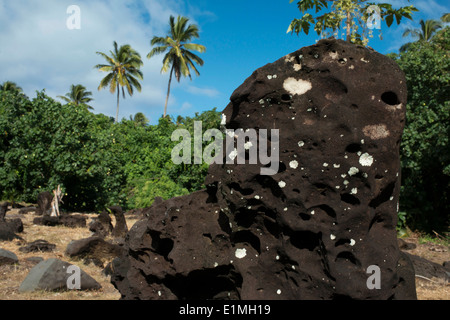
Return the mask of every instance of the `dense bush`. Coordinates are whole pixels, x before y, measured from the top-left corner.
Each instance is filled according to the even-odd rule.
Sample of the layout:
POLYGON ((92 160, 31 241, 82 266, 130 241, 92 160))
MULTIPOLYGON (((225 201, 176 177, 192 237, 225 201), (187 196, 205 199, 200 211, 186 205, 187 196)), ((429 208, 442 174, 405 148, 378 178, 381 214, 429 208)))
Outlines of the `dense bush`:
POLYGON ((410 227, 429 232, 433 230, 447 231, 450 211, 450 146, 449 142, 450 128, 450 28, 448 27, 436 34, 430 42, 421 41, 411 44, 407 52, 392 56, 406 74, 408 91, 407 120, 401 146, 402 168, 402 187, 400 203, 402 211, 406 212, 406 222, 410 227))
POLYGON ((193 118, 180 118, 178 124, 168 119, 161 119, 157 126, 148 126, 139 121, 123 120, 115 125, 112 119, 103 115, 93 115, 85 105, 62 104, 45 95, 45 92, 38 92, 36 98, 30 100, 25 95, 0 91, 0 179, 0 198, 18 201, 35 202, 39 192, 52 190, 60 184, 64 193, 64 208, 70 210, 96 210, 108 205, 119 204, 126 208, 143 207, 150 205, 156 196, 161 196, 166 199, 171 197, 185 194, 202 188, 207 169, 207 165, 174 165, 171 160, 171 151, 176 142, 171 142, 171 133, 178 128, 186 128, 193 133, 193 121, 203 121, 204 129, 219 127, 220 114, 214 110, 206 112, 193 118))

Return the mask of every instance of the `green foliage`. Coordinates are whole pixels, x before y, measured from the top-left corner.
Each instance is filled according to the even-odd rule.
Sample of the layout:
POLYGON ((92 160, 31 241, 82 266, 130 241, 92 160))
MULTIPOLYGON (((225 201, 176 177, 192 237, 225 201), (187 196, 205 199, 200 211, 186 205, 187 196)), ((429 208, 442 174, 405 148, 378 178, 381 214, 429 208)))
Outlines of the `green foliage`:
POLYGON ((112 158, 104 156, 111 142, 103 135, 93 135, 97 117, 87 111, 87 106, 83 105, 75 106, 61 104, 46 96, 44 92, 38 92, 37 97, 30 101, 21 95, 15 96, 8 93, 0 93, 0 161, 4 164, 0 169, 0 183, 1 197, 19 199, 30 202, 34 202, 39 192, 54 189, 59 183, 64 193, 68 194, 65 200, 68 206, 86 209, 105 203, 114 198, 114 193, 109 192, 109 184, 104 181, 109 170, 120 170, 121 165, 112 158))
POLYGON ((63 105, 40 92, 31 101, 24 95, 6 91, 0 91, 0 163, 0 199, 31 202, 35 202, 39 193, 43 191, 50 191, 60 185, 64 194, 63 209, 84 211, 93 210, 100 210, 109 205, 122 205, 125 209, 149 206, 157 195, 165 199, 186 194, 203 188, 204 179, 208 169, 208 165, 175 165, 171 160, 171 150, 177 143, 170 140, 174 129, 183 128, 189 130, 193 136, 193 121, 203 121, 203 130, 220 127, 220 114, 214 110, 205 112, 192 118, 179 117, 180 124, 174 123, 170 118, 161 118, 158 125, 147 125, 146 120, 139 115, 135 119, 114 123, 109 116, 91 114, 85 104, 75 105, 69 104, 63 105))
POLYGON ((405 73, 408 89, 407 120, 401 145, 402 171, 401 211, 406 211, 408 215, 408 224, 412 227, 428 232, 442 230, 448 227, 450 207, 450 96, 449 92, 450 74, 450 28, 446 27, 435 35, 430 42, 421 41, 411 44, 408 50, 398 55, 391 55, 405 73))
MULTIPOLYGON (((323 37, 328 37, 333 36, 338 39, 340 29, 345 29, 346 41, 366 45, 368 44, 369 38, 373 37, 372 30, 368 30, 367 23, 373 13, 370 7, 375 3, 366 3, 368 0, 339 0, 333 1, 329 9, 327 0, 301 0, 297 2, 298 8, 303 15, 301 19, 293 19, 287 31, 293 33, 294 31, 297 35, 303 31, 307 36, 312 25, 317 34, 323 37), (330 11, 314 18, 308 11, 314 9, 316 14, 321 11, 330 11)), ((395 19, 398 25, 403 18, 412 19, 412 13, 418 10, 413 6, 408 6, 397 9, 393 9, 392 5, 387 3, 376 3, 379 10, 380 18, 386 21, 387 26, 390 27, 395 19)), ((290 0, 291 3, 295 0, 290 0)))

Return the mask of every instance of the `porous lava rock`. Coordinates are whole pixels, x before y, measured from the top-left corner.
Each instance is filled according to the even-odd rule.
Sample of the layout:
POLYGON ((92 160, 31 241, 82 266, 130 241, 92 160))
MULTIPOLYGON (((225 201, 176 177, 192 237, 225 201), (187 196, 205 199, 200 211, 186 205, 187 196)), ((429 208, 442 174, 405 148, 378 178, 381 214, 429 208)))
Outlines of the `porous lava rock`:
POLYGON ((37 201, 37 206, 36 215, 41 215, 39 216, 46 215, 50 215, 51 203, 53 199, 53 197, 51 193, 47 191, 38 194, 37 201))
POLYGON ((10 241, 16 239, 23 239, 15 234, 18 232, 23 232, 23 224, 20 218, 12 219, 6 219, 5 217, 8 210, 9 202, 2 202, 0 205, 0 241, 10 241))
POLYGON ((64 226, 70 228, 82 228, 86 227, 87 223, 87 217, 83 215, 75 214, 66 214, 56 217, 48 216, 50 215, 45 215, 41 217, 37 217, 33 219, 33 224, 39 225, 50 226, 54 227, 55 226, 64 226))
POLYGON ((109 215, 106 211, 104 211, 99 214, 97 218, 92 221, 89 225, 89 230, 94 233, 92 234, 103 238, 109 235, 113 230, 112 220, 111 219, 109 215))
POLYGON ((111 259, 121 254, 123 249, 119 245, 111 243, 98 236, 94 236, 78 240, 72 240, 67 246, 65 252, 66 255, 72 258, 87 259, 95 259, 103 262, 105 260, 111 259))
MULTIPOLYGON (((250 164, 249 156, 255 149, 260 152, 264 144, 246 144, 246 163, 212 164, 205 181, 206 189, 186 196, 171 199, 154 205, 145 212, 146 219, 140 220, 130 229, 125 240, 126 254, 113 261, 111 281, 125 299, 415 299, 414 270, 410 260, 399 252, 396 230, 400 182, 399 148, 405 121, 406 83, 404 75, 394 61, 370 49, 338 40, 326 39, 312 46, 303 48, 257 70, 232 94, 230 103, 223 112, 223 122, 228 130, 255 129, 260 143, 264 129, 279 129, 269 134, 267 150, 279 155, 276 174, 262 175, 262 163, 250 164), (379 286, 371 285, 374 278, 379 280, 379 286)), ((237 151, 224 150, 223 159, 234 159, 237 151)))
POLYGON ((114 228, 111 233, 113 237, 118 238, 124 238, 126 234, 128 231, 128 227, 126 223, 126 219, 124 215, 122 207, 118 206, 112 206, 108 208, 111 211, 115 218, 115 223, 114 228))
POLYGON ((52 252, 56 247, 56 245, 49 242, 45 240, 40 239, 32 242, 24 246, 19 248, 20 253, 21 252, 27 253, 34 252, 52 252))

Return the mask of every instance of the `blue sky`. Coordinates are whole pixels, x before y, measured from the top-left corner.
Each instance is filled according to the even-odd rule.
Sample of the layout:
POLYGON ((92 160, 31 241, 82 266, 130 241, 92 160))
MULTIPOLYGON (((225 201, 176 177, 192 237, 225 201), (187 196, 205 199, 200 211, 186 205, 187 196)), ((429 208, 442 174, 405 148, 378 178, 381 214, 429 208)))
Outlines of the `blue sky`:
MULTIPOLYGON (((318 37, 313 31, 309 36, 285 34, 290 21, 301 16, 295 1, 291 3, 287 0, 232 0, 224 1, 202 0, 126 0, 122 1, 86 0, 0 0, 0 83, 9 80, 18 83, 29 97, 35 97, 35 91, 45 89, 48 95, 55 98, 68 92, 71 84, 82 84, 92 91, 94 112, 115 116, 116 97, 107 90, 98 91, 97 86, 104 75, 92 67, 104 61, 95 51, 110 52, 114 40, 120 45, 129 44, 142 55, 144 63, 143 91, 121 101, 119 117, 127 117, 138 112, 143 112, 154 125, 163 112, 169 74, 160 74, 162 56, 147 60, 146 55, 151 50, 150 41, 153 36, 165 36, 170 15, 184 15, 200 27, 200 39, 194 41, 206 46, 207 51, 200 55, 205 62, 204 67, 199 67, 200 77, 194 76, 192 81, 185 77, 180 83, 173 82, 168 112, 172 116, 192 116, 196 113, 216 108, 219 112, 225 108, 233 91, 256 69, 302 47, 314 44, 318 37), (70 15, 66 11, 71 4, 81 8, 81 30, 69 30, 65 24, 70 15)), ((395 23, 388 30, 383 22, 383 41, 375 38, 368 44, 380 53, 396 52, 401 45, 411 40, 400 36, 407 27, 418 28, 420 19, 439 19, 443 13, 450 11, 450 3, 444 0, 419 1, 392 0, 388 2, 396 7, 414 4, 420 11, 413 15, 414 21, 405 20, 399 27, 395 23)))

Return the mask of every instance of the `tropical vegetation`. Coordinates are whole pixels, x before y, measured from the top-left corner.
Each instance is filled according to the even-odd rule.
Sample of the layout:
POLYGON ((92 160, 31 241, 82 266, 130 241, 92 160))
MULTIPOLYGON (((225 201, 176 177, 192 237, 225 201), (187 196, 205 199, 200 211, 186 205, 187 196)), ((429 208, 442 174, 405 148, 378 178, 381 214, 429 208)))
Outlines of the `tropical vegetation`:
MULTIPOLYGON (((330 0, 301 0, 296 3, 303 16, 299 19, 293 19, 290 24, 287 33, 296 33, 297 35, 303 31, 307 36, 312 25, 317 34, 326 37, 333 36, 338 39, 340 30, 344 30, 345 40, 349 42, 367 45, 371 37, 373 37, 372 29, 367 27, 368 22, 375 23, 371 19, 375 14, 379 15, 380 21, 385 20, 389 28, 395 20, 400 25, 402 18, 412 19, 412 13, 418 10, 412 5, 394 9, 390 3, 376 3, 376 6, 372 3, 365 0, 340 0, 332 1, 329 7, 330 0), (319 11, 326 11, 324 14, 314 17, 310 12, 312 9, 316 15, 319 11)), ((291 3, 295 0, 290 0, 291 3)))

